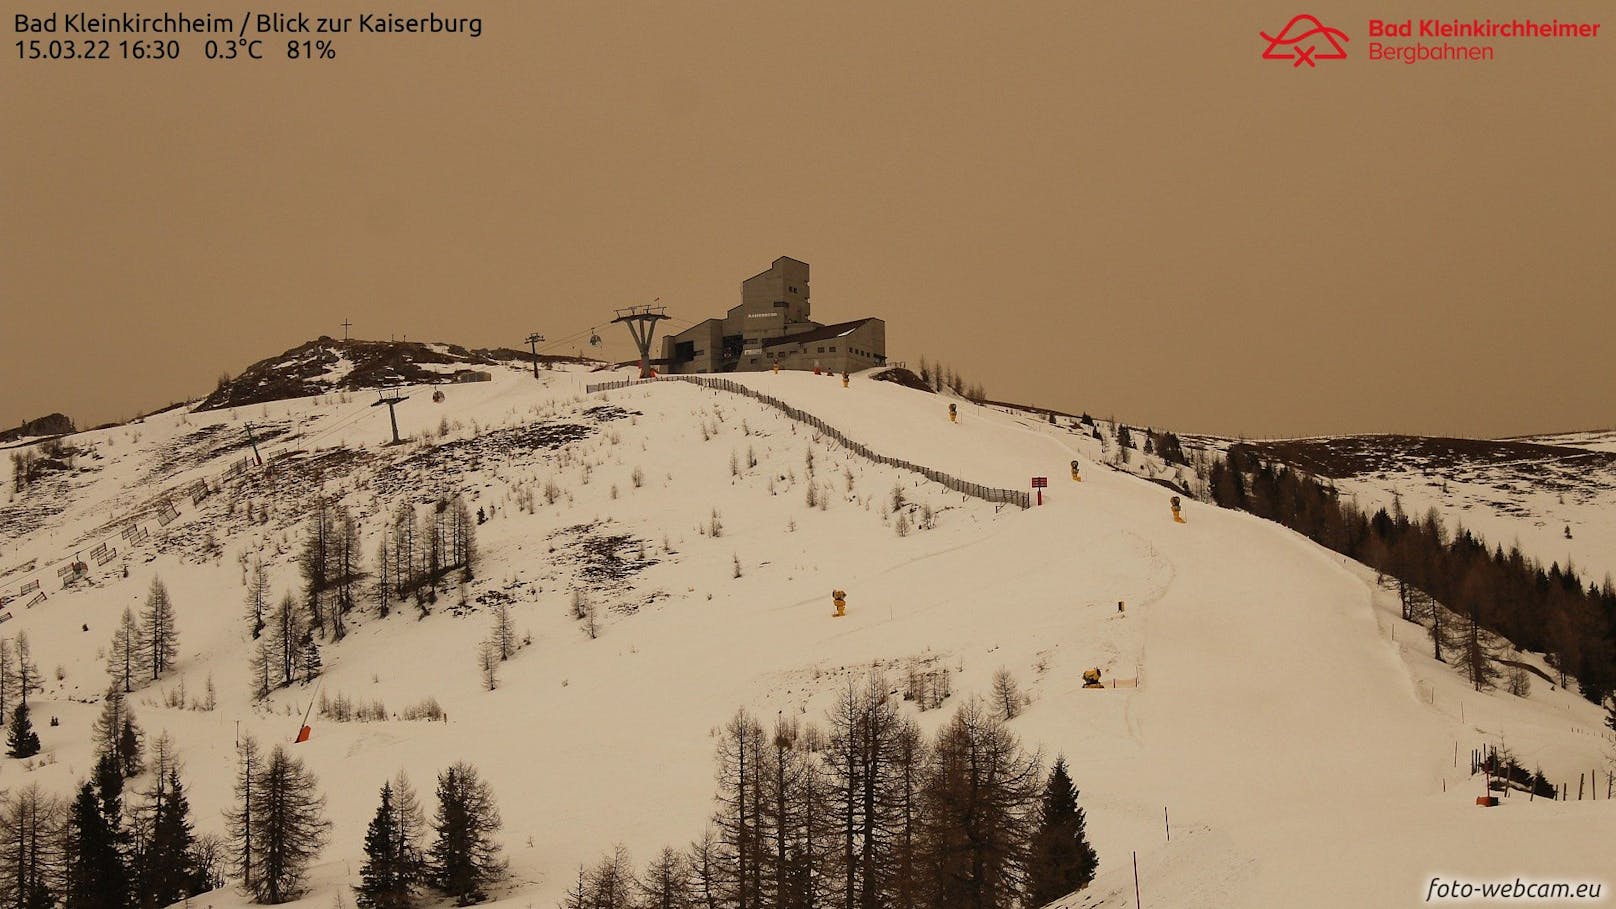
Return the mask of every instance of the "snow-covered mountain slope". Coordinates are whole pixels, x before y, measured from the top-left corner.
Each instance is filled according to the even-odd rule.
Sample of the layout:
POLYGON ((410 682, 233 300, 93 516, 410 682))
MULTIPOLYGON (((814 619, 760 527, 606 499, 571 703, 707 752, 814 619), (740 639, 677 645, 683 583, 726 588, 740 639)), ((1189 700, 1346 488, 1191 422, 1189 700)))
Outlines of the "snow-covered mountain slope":
POLYGON ((1616 430, 1599 430, 1592 431, 1565 433, 1528 437, 1524 437, 1518 441, 1534 442, 1547 445, 1555 445, 1601 451, 1616 452, 1616 430))
MULTIPOLYGON (((1043 507, 996 506, 856 456, 752 398, 669 380, 589 395, 605 374, 563 368, 532 375, 495 364, 489 382, 409 389, 397 415, 410 443, 389 447, 388 412, 366 391, 151 417, 138 424, 76 435, 72 469, 11 499, 0 514, 0 596, 11 596, 1 634, 27 631, 48 681, 37 707, 47 760, 0 763, 0 786, 35 780, 62 794, 89 770, 91 724, 106 680, 101 657, 119 614, 161 576, 176 602, 181 649, 178 671, 134 696, 141 724, 177 740, 200 828, 220 831, 237 731, 289 743, 315 690, 295 687, 255 706, 248 693, 244 583, 252 560, 265 559, 278 592, 295 588, 301 514, 314 494, 342 500, 358 518, 369 554, 398 503, 461 493, 486 513, 477 578, 419 619, 408 606, 385 619, 356 614, 346 639, 325 645, 324 694, 382 703, 391 717, 430 696, 447 712, 446 721, 314 722, 313 739, 295 746, 322 783, 334 832, 301 906, 324 907, 357 879, 363 833, 382 782, 403 767, 427 796, 435 773, 455 759, 475 762, 498 796, 513 877, 496 905, 554 906, 578 867, 620 841, 638 857, 697 836, 712 808, 714 730, 739 707, 822 716, 838 687, 877 666, 899 679, 911 668, 949 672, 953 697, 918 718, 930 730, 1005 667, 1033 697, 1011 728, 1030 746, 1069 759, 1103 873, 1071 906, 1132 906, 1134 852, 1147 906, 1398 906, 1422 901, 1429 877, 1594 879, 1607 866, 1613 802, 1508 802, 1495 810, 1474 807, 1483 783, 1467 774, 1470 748, 1503 742, 1558 782, 1604 764, 1597 709, 1564 691, 1476 694, 1439 663, 1366 572, 1267 521, 1192 503, 1174 524, 1163 487, 1099 466, 1099 441, 1032 417, 959 402, 960 422, 949 423, 945 399, 886 383, 787 373, 733 377, 818 417, 871 449, 986 485, 1024 489, 1033 475, 1050 478, 1043 507), (498 689, 486 691, 473 655, 502 599, 533 642, 500 667, 498 689), (211 679, 219 695, 212 712, 163 706, 181 683, 194 699, 211 679), (1085 691, 1079 674, 1090 665, 1138 686, 1085 691), (594 639, 572 613, 574 590, 601 611, 594 639), (66 589, 57 572, 78 561, 89 575, 66 589), (831 589, 848 591, 848 616, 831 618, 831 589), (48 598, 30 607, 23 586, 37 579, 48 598), (247 422, 270 469, 252 462, 247 422)), ((240 894, 216 893, 199 905, 241 906, 240 894)))
POLYGON ((1494 545, 1515 546, 1544 565, 1574 566, 1595 584, 1616 569, 1616 523, 1610 518, 1616 506, 1616 445, 1610 432, 1593 432, 1508 440, 1482 440, 1397 436, 1363 436, 1248 443, 1263 454, 1329 479, 1363 509, 1392 508, 1395 499, 1409 515, 1422 515, 1434 507, 1449 528, 1465 527, 1494 545))

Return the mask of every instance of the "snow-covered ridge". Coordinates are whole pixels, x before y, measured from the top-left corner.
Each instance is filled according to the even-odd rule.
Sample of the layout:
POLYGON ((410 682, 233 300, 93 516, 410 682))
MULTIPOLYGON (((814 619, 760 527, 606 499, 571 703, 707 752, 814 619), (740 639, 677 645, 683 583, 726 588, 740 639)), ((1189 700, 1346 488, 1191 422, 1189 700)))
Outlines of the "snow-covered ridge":
MULTIPOLYGON (((323 337, 253 364, 236 377, 223 382, 198 406, 202 411, 324 394, 334 391, 390 387, 395 385, 479 381, 487 380, 489 367, 519 361, 532 362, 529 354, 506 349, 472 350, 452 344, 397 341, 339 340, 323 337)), ((540 359, 546 362, 577 362, 575 358, 544 355, 540 359)))

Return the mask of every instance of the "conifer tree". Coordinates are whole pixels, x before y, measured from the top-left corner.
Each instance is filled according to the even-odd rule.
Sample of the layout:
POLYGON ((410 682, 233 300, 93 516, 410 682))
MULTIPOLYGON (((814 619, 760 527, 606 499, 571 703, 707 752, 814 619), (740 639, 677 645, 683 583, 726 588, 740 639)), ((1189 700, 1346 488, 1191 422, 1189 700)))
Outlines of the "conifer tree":
POLYGON ((924 829, 922 862, 928 889, 923 903, 935 906, 968 906, 974 909, 1007 909, 1019 903, 1025 879, 1027 847, 1035 823, 1040 784, 1038 763, 1024 752, 1002 721, 975 698, 960 709, 938 733, 921 796, 924 829))
POLYGON ((13 646, 10 639, 0 639, 0 725, 4 722, 14 699, 15 685, 15 658, 13 646))
POLYGON ((403 845, 398 812, 391 783, 384 783, 380 793, 380 803, 367 831, 364 843, 365 859, 360 871, 361 882, 356 888, 356 905, 362 909, 402 909, 410 905, 414 878, 409 869, 401 866, 400 857, 406 850, 403 845))
POLYGON ((258 777, 261 769, 261 756, 256 739, 249 734, 240 739, 237 746, 236 773, 233 806, 225 812, 228 839, 232 846, 230 863, 248 891, 257 892, 257 862, 254 817, 254 806, 256 802, 258 777))
POLYGON ((425 880, 426 871, 422 843, 426 829, 425 815, 413 786, 407 774, 401 768, 391 782, 397 832, 395 864, 410 884, 415 885, 425 880))
POLYGON ((341 640, 346 634, 345 617, 357 604, 359 583, 363 578, 361 553, 357 525, 345 505, 335 508, 331 529, 331 551, 329 560, 330 584, 334 597, 330 612, 333 640, 341 640))
POLYGON ((102 752, 96 763, 92 776, 100 810, 106 827, 116 835, 121 834, 122 816, 122 795, 125 781, 114 752, 102 752))
POLYGON ((392 577, 396 594, 401 598, 420 591, 419 565, 416 522, 414 505, 408 502, 402 502, 395 514, 390 538, 391 544, 392 577))
POLYGON ((395 583, 393 573, 393 561, 390 555, 390 528, 379 545, 377 560, 376 585, 375 589, 379 618, 385 618, 390 614, 395 583))
POLYGON ((330 510, 322 497, 316 502, 314 512, 310 517, 307 535, 298 561, 304 584, 303 596, 312 629, 323 635, 326 631, 326 615, 324 597, 331 580, 331 559, 333 530, 330 510))
POLYGON ((316 780, 299 759, 292 757, 282 745, 277 745, 263 763, 254 783, 251 798, 251 864, 253 872, 252 892, 259 902, 273 904, 289 901, 302 895, 307 868, 319 854, 327 839, 330 823, 323 816, 324 798, 318 794, 316 780))
POLYGON ((499 647, 497 641, 488 640, 477 643, 476 656, 477 664, 484 688, 489 691, 496 690, 498 682, 499 647))
POLYGON ((559 909, 592 909, 586 879, 586 872, 584 867, 581 863, 578 868, 575 883, 567 890, 559 909))
POLYGON ((36 782, 0 796, 0 904, 17 909, 54 909, 57 895, 53 890, 58 879, 57 868, 63 843, 59 833, 63 812, 57 800, 43 793, 36 782))
POLYGON ((271 650, 270 642, 266 639, 260 639, 252 651, 249 661, 249 690, 254 701, 261 700, 269 697, 277 682, 279 664, 271 650))
POLYGON ((304 683, 314 680, 321 674, 323 665, 319 645, 312 634, 306 634, 302 645, 300 659, 300 668, 304 683))
POLYGON ((37 733, 33 729, 29 714, 29 709, 26 703, 19 703, 13 713, 7 739, 8 748, 7 755, 19 759, 32 757, 40 752, 41 746, 37 733))
POLYGON ((451 557, 446 518, 448 502, 441 498, 422 518, 420 537, 424 547, 424 580, 431 588, 430 595, 435 597, 439 583, 450 568, 449 561, 451 557))
POLYGON ((26 632, 19 632, 16 639, 14 689, 21 705, 27 705, 29 694, 42 691, 40 672, 32 657, 30 638, 26 632))
POLYGON ((630 859, 626 849, 619 844, 597 864, 588 877, 589 902, 593 909, 632 909, 636 895, 630 859))
POLYGON ((461 568, 463 579, 469 581, 474 577, 477 558, 476 533, 476 524, 472 517, 469 506, 463 498, 458 497, 454 500, 450 523, 450 550, 452 563, 461 568))
POLYGON ((261 560, 255 562, 254 568, 248 582, 248 591, 246 601, 246 614, 252 639, 257 640, 266 628, 268 614, 271 608, 271 595, 268 576, 261 560))
POLYGON ((496 649, 499 661, 507 661, 517 648, 516 636, 508 603, 501 601, 494 608, 490 640, 496 649))
MULTIPOLYGON (((135 731, 135 738, 138 743, 138 729, 134 726, 132 713, 122 688, 114 682, 105 695, 101 711, 94 724, 92 731, 92 739, 97 755, 113 757, 114 766, 121 771, 128 768, 122 760, 121 741, 126 720, 135 731)), ((132 776, 132 772, 122 775, 132 776)))
POLYGON ((917 909, 921 904, 921 790, 929 758, 929 749, 918 725, 911 719, 902 719, 897 730, 892 754, 894 773, 890 794, 895 820, 891 850, 892 903, 895 909, 917 909))
POLYGON ((1029 905, 1041 906, 1088 886, 1093 879, 1097 865, 1097 856, 1086 838, 1085 813, 1077 804, 1078 793, 1070 779, 1064 758, 1057 758, 1044 788, 1037 827, 1032 840, 1028 868, 1029 905))
POLYGON ((114 683, 125 693, 132 692, 142 677, 141 668, 145 648, 141 631, 132 608, 125 607, 118 627, 115 631, 109 648, 107 670, 114 683))
POLYGON ((289 593, 281 599, 272 612, 267 636, 269 640, 269 650, 276 687, 289 686, 297 679, 302 643, 306 634, 293 596, 289 593))
POLYGON ((143 769, 142 743, 141 734, 132 717, 126 712, 120 728, 116 750, 116 755, 125 778, 131 778, 139 774, 143 769))
POLYGON ((503 877, 505 866, 493 835, 501 826, 501 820, 490 789, 472 766, 464 762, 457 762, 439 774, 437 787, 438 807, 434 820, 435 838, 429 851, 428 873, 431 884, 462 907, 487 899, 486 887, 503 877))
POLYGON ((169 758, 164 760, 168 767, 165 784, 155 789, 150 810, 150 837, 145 851, 140 884, 143 905, 154 907, 169 906, 205 890, 208 883, 197 866, 193 830, 189 815, 189 806, 176 764, 169 758))
POLYGON ((156 679, 173 666, 178 654, 177 642, 178 638, 172 601, 161 579, 154 579, 146 603, 141 630, 143 641, 143 668, 150 672, 150 679, 156 679))
MULTIPOLYGON (((65 833, 67 853, 72 855, 63 875, 63 909, 126 909, 130 896, 128 872, 119 849, 119 840, 116 825, 109 824, 102 799, 92 784, 88 782, 82 784, 72 804, 65 833)), ((114 771, 110 776, 121 787, 121 777, 114 771)))
MULTIPOLYGON (((713 826, 709 825, 700 837, 692 842, 686 852, 687 865, 692 875, 695 905, 708 909, 717 909, 728 904, 721 897, 721 845, 713 826)), ((582 892, 582 870, 580 866, 580 892, 582 892)))
POLYGON ((717 751, 719 788, 717 796, 718 809, 714 819, 717 829, 713 860, 724 903, 737 909, 759 909, 760 867, 763 852, 760 832, 762 763, 765 750, 762 730, 756 720, 744 710, 738 712, 724 728, 717 751))
POLYGON ((762 891, 777 905, 785 904, 790 888, 792 857, 801 828, 799 814, 802 808, 798 799, 799 778, 807 766, 796 746, 800 731, 794 717, 788 718, 782 714, 777 717, 767 754, 767 764, 762 769, 764 792, 760 801, 763 815, 760 831, 763 847, 766 880, 762 891))
POLYGON ((832 798, 836 811, 839 867, 834 872, 844 904, 867 909, 884 903, 896 883, 892 880, 894 831, 899 823, 894 796, 899 770, 897 750, 902 726, 895 701, 889 695, 890 687, 880 673, 873 673, 862 688, 849 683, 832 710, 828 764, 832 798))
POLYGON ((692 909, 694 902, 691 877, 685 858, 673 849, 665 847, 649 865, 645 874, 638 883, 640 909, 692 909))

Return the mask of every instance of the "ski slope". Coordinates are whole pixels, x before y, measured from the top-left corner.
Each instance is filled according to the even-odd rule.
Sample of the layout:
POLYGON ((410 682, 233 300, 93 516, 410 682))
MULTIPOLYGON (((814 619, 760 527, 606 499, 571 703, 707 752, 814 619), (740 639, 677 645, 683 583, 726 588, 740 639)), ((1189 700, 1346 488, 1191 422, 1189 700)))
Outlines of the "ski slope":
MULTIPOLYGON (((1103 873, 1071 906, 1133 906, 1135 852, 1144 906, 1394 906, 1422 902, 1429 878, 1602 880, 1616 812, 1606 800, 1474 807, 1482 782, 1467 775, 1470 748, 1505 740, 1556 780, 1608 764, 1596 708, 1562 691, 1476 694, 1425 654, 1416 627, 1400 623, 1366 573, 1273 523, 1189 502, 1184 525, 1171 522, 1167 489, 1101 466, 1097 440, 1020 416, 854 376, 851 384, 799 372, 731 377, 812 413, 873 449, 988 485, 1023 489, 1033 475, 1051 478, 1042 508, 997 507, 856 457, 753 399, 673 381, 586 395, 607 373, 497 369, 486 383, 412 389, 398 416, 411 442, 387 448, 387 411, 363 391, 204 413, 173 412, 78 437, 81 471, 52 481, 48 503, 13 495, 7 521, 28 531, 0 538, 0 597, 37 576, 50 599, 31 609, 14 600, 0 635, 28 631, 48 684, 35 709, 49 762, 0 761, 0 786, 35 780, 62 794, 90 769, 89 731, 105 681, 100 656, 118 616, 159 574, 174 596, 182 639, 179 671, 133 697, 140 723, 177 740, 199 830, 221 830, 236 729, 289 743, 315 690, 293 687, 256 706, 247 695, 244 565, 264 557, 278 592, 294 588, 299 501, 318 492, 345 502, 360 520, 370 554, 395 503, 459 490, 490 511, 476 580, 419 620, 407 605, 386 620, 356 615, 347 639, 324 646, 324 692, 384 701, 391 715, 428 696, 447 710, 447 721, 313 722, 313 739, 295 747, 321 781, 335 828, 301 906, 324 907, 357 879, 363 832, 382 782, 403 767, 429 802, 434 774, 455 759, 475 762, 498 796, 513 877, 494 905, 554 906, 577 869, 620 841, 639 859, 697 836, 711 811, 714 731, 739 707, 820 719, 838 687, 878 666, 897 679, 911 667, 947 667, 954 696, 917 719, 930 731, 1006 667, 1033 700, 1011 726, 1027 746, 1069 759, 1103 873), (498 689, 485 692, 473 657, 495 596, 505 596, 532 643, 500 668, 498 689), (157 493, 216 478, 242 459, 250 420, 277 475, 249 466, 162 528, 155 521, 157 493), (110 538, 120 555, 64 591, 54 566, 110 538), (219 696, 213 712, 162 706, 181 679, 195 698, 211 675, 219 696), (936 526, 899 535, 891 507, 893 487, 902 487, 912 526, 930 506, 936 526), (606 536, 632 568, 606 578, 588 573, 606 536), (591 639, 570 612, 574 589, 602 610, 599 637, 591 639), (531 427, 565 423, 585 433, 552 449, 534 442, 531 427), (1084 691, 1079 674, 1090 665, 1139 687, 1084 691), (148 542, 131 546, 119 534, 133 520, 151 531, 148 542), (831 619, 830 589, 848 590, 848 616, 831 619), (809 452, 823 509, 807 505, 809 452), (243 519, 246 502, 271 509, 267 524, 243 519), (1071 459, 1081 460, 1084 482, 1069 480, 1071 459)), ((242 895, 220 891, 195 905, 245 906, 242 895)))

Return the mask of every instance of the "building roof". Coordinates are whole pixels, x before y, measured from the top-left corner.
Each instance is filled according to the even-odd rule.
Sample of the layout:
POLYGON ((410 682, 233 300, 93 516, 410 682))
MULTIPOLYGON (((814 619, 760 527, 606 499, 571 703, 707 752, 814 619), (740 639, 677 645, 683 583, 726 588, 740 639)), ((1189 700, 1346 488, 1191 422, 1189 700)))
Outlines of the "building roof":
POLYGON ((880 320, 871 317, 847 322, 823 326, 805 332, 774 338, 764 338, 762 344, 764 348, 791 343, 806 343, 840 337, 850 333, 867 323, 880 320))
POLYGON ((746 279, 742 282, 754 280, 756 278, 766 276, 779 267, 781 262, 792 262, 806 267, 810 267, 808 263, 793 258, 788 256, 781 256, 774 260, 771 264, 770 268, 764 270, 746 279))

